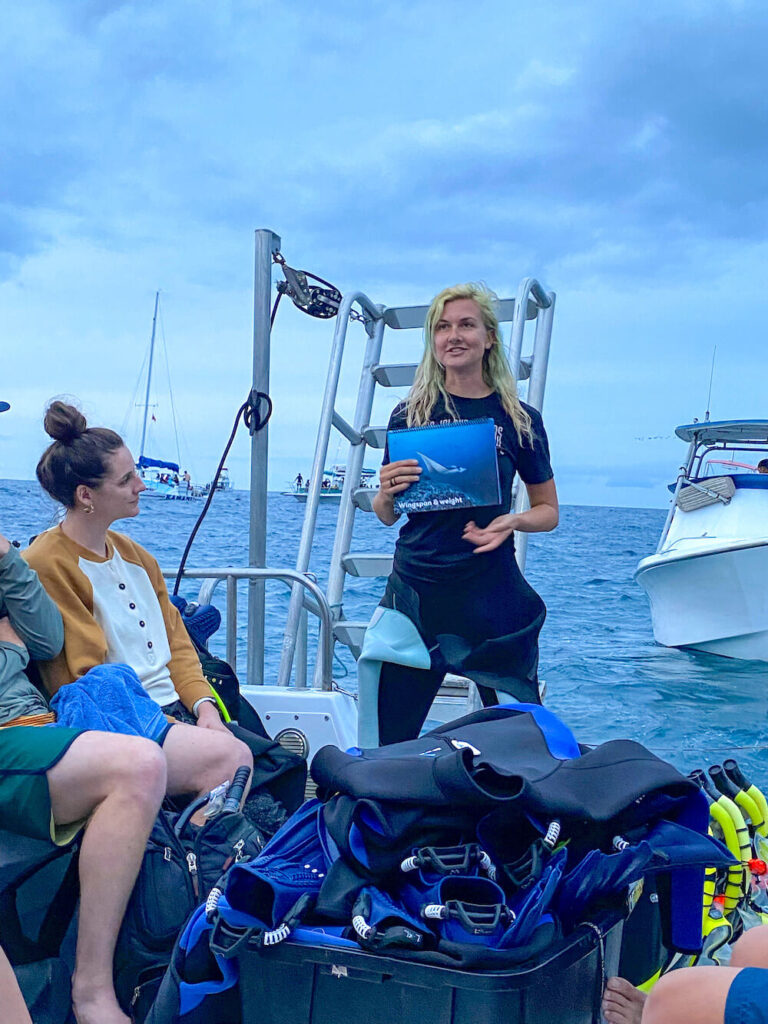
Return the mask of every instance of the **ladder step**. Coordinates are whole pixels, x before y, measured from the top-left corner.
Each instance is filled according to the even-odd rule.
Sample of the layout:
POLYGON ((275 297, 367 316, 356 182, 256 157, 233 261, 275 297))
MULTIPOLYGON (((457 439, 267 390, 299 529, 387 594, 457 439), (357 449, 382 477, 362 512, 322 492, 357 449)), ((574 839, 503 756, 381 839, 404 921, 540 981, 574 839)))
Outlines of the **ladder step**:
POLYGON ((440 696, 461 697, 466 698, 469 686, 471 681, 465 677, 447 673, 444 678, 439 690, 440 696))
POLYGON ((386 426, 369 426, 363 430, 363 436, 368 447, 379 449, 383 449, 385 447, 387 428, 386 426))
POLYGON ((372 368, 372 373, 377 383, 385 387, 403 387, 410 386, 413 382, 417 364, 378 364, 372 368))
POLYGON ((342 565, 345 571, 351 576, 370 578, 387 576, 392 572, 393 556, 379 553, 350 553, 342 557, 342 565))
POLYGON ((368 625, 368 621, 360 621, 344 620, 334 624, 334 636, 337 641, 350 649, 354 657, 358 658, 362 648, 363 641, 368 625))
MULTIPOLYGON (((373 377, 379 385, 386 387, 410 387, 413 382, 417 364, 378 364, 372 368, 373 377)), ((532 360, 532 356, 521 357, 517 380, 527 380, 530 376, 532 360)))
POLYGON ((353 493, 353 502, 356 507, 362 511, 369 512, 373 512, 373 501, 378 492, 378 488, 368 487, 362 487, 357 489, 353 493))
MULTIPOLYGON (((395 307, 387 307, 384 312, 384 321, 387 326, 394 329, 408 329, 423 328, 429 307, 425 305, 419 306, 395 307)), ((497 318, 500 323, 512 321, 514 314, 515 298, 499 299, 495 305, 497 318)), ((526 320, 534 320, 537 315, 537 306, 530 298, 527 303, 526 320)))

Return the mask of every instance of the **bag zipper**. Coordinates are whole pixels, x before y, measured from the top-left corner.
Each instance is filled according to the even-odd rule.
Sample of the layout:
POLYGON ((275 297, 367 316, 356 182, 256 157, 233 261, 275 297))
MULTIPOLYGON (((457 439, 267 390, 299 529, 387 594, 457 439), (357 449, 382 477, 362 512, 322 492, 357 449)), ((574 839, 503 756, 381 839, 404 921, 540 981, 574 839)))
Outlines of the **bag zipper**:
POLYGON ((199 899, 199 885, 198 878, 197 859, 195 853, 190 850, 186 855, 186 859, 188 870, 192 880, 194 892, 196 899, 199 899))

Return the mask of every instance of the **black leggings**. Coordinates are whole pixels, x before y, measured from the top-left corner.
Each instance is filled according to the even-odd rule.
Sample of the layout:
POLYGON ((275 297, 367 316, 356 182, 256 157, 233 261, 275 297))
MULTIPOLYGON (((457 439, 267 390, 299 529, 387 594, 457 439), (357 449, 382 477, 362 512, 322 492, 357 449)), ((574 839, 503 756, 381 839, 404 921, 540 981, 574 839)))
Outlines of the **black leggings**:
POLYGON ((384 744, 417 737, 446 671, 466 676, 476 681, 484 704, 496 703, 495 690, 500 688, 518 700, 538 703, 538 637, 546 612, 543 601, 524 579, 511 552, 503 551, 487 570, 468 578, 429 583, 403 578, 396 570, 389 579, 381 604, 405 613, 414 622, 431 656, 431 669, 421 670, 384 662, 380 676, 378 702, 380 743, 384 744))

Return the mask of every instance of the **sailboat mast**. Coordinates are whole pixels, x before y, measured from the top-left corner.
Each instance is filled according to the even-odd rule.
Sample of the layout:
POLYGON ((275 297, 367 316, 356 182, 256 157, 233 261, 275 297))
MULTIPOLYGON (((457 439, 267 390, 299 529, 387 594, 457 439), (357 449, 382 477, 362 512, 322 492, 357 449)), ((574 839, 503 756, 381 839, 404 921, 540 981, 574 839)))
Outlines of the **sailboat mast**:
POLYGON ((146 389, 142 430, 140 449, 140 459, 144 454, 149 408, 150 391, 154 351, 159 300, 159 290, 156 293, 151 337, 146 389))

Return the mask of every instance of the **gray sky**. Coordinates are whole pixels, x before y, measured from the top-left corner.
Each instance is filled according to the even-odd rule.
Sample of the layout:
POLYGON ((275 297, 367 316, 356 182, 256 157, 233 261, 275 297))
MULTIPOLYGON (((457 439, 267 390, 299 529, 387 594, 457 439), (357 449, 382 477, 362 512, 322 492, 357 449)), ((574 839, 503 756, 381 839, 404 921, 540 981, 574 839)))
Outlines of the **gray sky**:
MULTIPOLYGON (((766 283, 768 142, 765 5, 747 0, 601 3, 543 0, 534 7, 497 0, 271 2, 174 0, 146 3, 29 1, 5 6, 0 44, 0 356, 0 395, 14 406, 0 421, 0 477, 30 478, 45 441, 40 422, 46 400, 60 392, 77 396, 92 423, 123 427, 149 340, 154 292, 160 288, 164 331, 182 437, 182 459, 199 482, 209 479, 251 378, 253 229, 268 226, 281 235, 289 262, 386 304, 425 302, 446 283, 481 278, 502 295, 513 295, 522 276, 533 275, 558 294, 545 416, 561 498, 569 503, 660 505, 685 449, 673 429, 705 411, 713 347, 717 345, 712 418, 767 417, 766 283)), ((283 303, 273 341, 272 488, 309 468, 332 325, 311 321, 283 303)), ((167 397, 158 391, 152 454, 171 456, 167 397)), ((236 486, 246 487, 248 443, 243 433, 228 464, 236 486)), ((345 377, 346 411, 350 416, 355 368, 345 377)), ((136 409, 127 426, 127 442, 138 445, 136 409)), ((380 422, 397 397, 389 393, 378 404, 380 422)), ((420 337, 408 335, 415 360, 420 337)))

